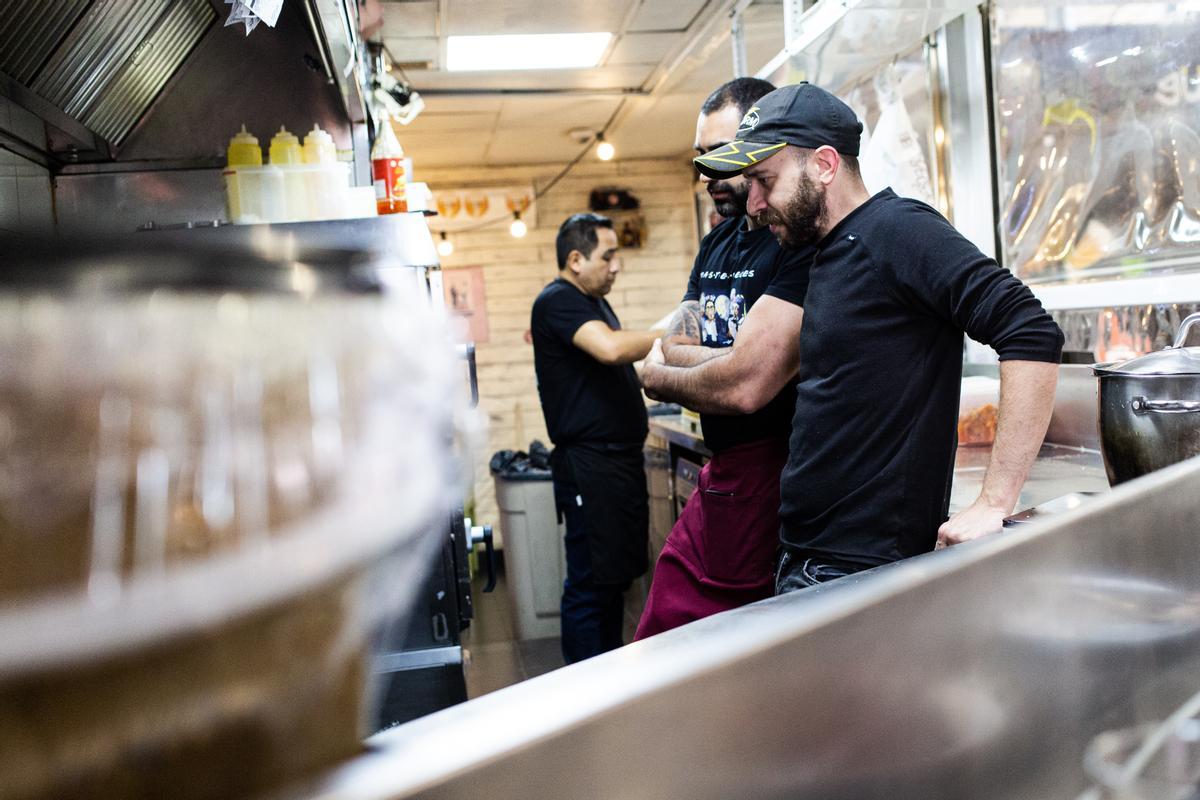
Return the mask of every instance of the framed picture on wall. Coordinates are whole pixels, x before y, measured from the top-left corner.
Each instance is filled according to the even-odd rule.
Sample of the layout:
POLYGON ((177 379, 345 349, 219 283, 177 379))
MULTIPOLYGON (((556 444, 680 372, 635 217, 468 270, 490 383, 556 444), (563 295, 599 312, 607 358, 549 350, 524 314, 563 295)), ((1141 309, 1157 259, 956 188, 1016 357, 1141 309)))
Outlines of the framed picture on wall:
POLYGON ((488 343, 490 333, 488 323, 486 305, 485 278, 482 265, 442 270, 443 295, 447 312, 465 322, 464 340, 478 344, 488 343))

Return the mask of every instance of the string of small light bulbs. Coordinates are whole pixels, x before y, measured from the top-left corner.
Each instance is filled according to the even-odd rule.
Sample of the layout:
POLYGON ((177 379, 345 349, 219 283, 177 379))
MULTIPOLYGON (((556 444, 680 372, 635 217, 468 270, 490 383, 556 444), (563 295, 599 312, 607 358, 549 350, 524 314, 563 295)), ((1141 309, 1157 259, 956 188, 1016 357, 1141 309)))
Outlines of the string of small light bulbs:
MULTIPOLYGON (((614 145, 605 139, 604 130, 600 130, 562 170, 543 187, 535 191, 533 198, 535 201, 544 195, 566 175, 595 145, 595 156, 602 161, 610 161, 615 157, 616 151, 614 145)), ((528 232, 527 224, 522 220, 520 211, 514 211, 509 227, 510 234, 515 238, 523 238, 528 232)), ((441 257, 448 257, 454 253, 454 244, 445 231, 441 231, 437 244, 437 251, 441 257)), ((460 229, 457 233, 467 233, 496 224, 502 219, 492 219, 467 228, 460 229)))

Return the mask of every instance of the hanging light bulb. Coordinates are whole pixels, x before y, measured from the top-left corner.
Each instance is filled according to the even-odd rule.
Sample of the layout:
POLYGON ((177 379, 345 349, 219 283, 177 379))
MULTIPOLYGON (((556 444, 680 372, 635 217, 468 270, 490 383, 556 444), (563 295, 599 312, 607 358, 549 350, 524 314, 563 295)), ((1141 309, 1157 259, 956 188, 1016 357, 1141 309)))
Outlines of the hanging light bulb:
POLYGON ((615 155, 615 148, 612 143, 604 139, 603 131, 596 134, 597 147, 596 152, 597 158, 602 161, 611 161, 615 155))
POLYGON ((513 214, 514 219, 510 226, 510 232, 513 237, 518 238, 523 238, 526 234, 528 229, 526 223, 521 219, 519 211, 514 211, 513 214))
POLYGON ((440 233, 440 240, 437 245, 437 251, 440 256, 447 257, 453 254, 454 250, 454 245, 452 241, 447 238, 447 235, 444 231, 440 233))

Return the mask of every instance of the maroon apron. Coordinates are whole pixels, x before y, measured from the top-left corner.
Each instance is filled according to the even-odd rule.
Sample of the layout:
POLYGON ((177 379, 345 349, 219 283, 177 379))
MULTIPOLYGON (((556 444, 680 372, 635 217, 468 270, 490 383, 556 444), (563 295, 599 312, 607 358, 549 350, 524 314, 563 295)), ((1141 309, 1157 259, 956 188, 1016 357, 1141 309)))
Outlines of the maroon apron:
POLYGON ((671 532, 655 566, 650 592, 635 638, 641 639, 719 612, 772 596, 773 592, 773 572, 779 544, 779 478, 787 457, 787 440, 780 438, 740 445, 716 454, 700 473, 698 483, 671 532))

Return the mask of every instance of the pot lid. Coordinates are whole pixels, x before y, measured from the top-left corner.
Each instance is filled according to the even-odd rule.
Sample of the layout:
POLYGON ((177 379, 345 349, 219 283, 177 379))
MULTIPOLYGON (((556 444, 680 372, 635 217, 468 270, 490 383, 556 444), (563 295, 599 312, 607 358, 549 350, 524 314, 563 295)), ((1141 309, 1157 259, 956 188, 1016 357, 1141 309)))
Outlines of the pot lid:
POLYGON ((1200 347, 1191 347, 1181 348, 1169 347, 1164 350, 1141 356, 1125 362, 1096 367, 1095 371, 1099 374, 1155 375, 1191 375, 1200 374, 1200 347))
POLYGON ((1157 352, 1147 354, 1121 363, 1099 366, 1094 369, 1097 374, 1153 375, 1200 375, 1200 347, 1184 347, 1190 328, 1195 324, 1200 323, 1200 312, 1187 317, 1180 326, 1174 345, 1157 352))

